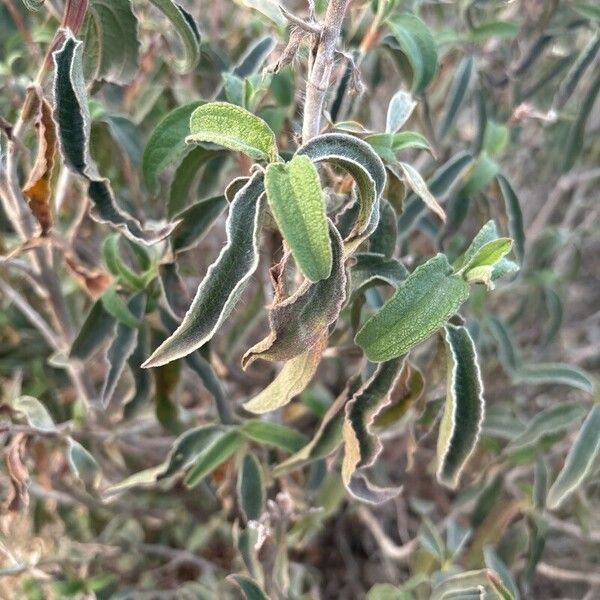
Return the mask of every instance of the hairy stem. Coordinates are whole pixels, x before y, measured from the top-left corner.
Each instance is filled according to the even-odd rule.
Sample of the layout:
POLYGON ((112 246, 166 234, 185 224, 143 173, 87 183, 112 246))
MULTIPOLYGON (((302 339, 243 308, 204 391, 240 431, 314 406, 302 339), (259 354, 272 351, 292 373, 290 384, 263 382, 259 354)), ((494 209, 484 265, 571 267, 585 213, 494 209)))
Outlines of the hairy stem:
POLYGON ((319 133, 321 128, 321 121, 325 99, 334 62, 336 48, 346 10, 351 0, 330 0, 320 35, 313 50, 314 60, 308 76, 304 114, 302 138, 304 143, 319 133))

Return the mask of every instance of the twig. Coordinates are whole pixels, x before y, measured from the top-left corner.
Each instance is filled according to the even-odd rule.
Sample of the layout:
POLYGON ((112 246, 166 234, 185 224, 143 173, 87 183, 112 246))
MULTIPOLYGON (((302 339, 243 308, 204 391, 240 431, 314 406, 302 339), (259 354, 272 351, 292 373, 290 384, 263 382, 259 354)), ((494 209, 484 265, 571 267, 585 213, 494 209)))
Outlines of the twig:
POLYGON ((600 586, 600 574, 591 572, 585 572, 575 571, 571 569, 565 569, 548 564, 544 562, 540 562, 537 566, 536 572, 548 578, 560 581, 578 583, 586 583, 593 586, 600 586))
POLYGON ((306 21, 290 12, 287 9, 280 5, 279 8, 284 17, 292 24, 295 25, 304 31, 311 34, 316 35, 321 35, 321 27, 317 23, 306 21))
POLYGON ((307 82, 302 138, 304 143, 319 133, 326 94, 333 67, 336 48, 346 10, 351 0, 330 0, 325 17, 320 36, 314 49, 314 59, 307 82))

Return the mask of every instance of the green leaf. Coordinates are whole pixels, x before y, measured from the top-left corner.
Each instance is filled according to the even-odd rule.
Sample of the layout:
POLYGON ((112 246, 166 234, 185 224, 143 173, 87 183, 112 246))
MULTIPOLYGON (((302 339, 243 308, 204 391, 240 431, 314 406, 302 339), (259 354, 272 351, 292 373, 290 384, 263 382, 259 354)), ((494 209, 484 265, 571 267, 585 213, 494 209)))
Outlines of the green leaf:
POLYGON ((416 15, 408 12, 388 18, 387 22, 402 51, 410 65, 412 76, 411 88, 414 93, 419 93, 424 90, 436 74, 438 55, 435 41, 426 24, 416 15))
POLYGON ((505 203, 506 213, 508 217, 508 230, 515 243, 515 254, 519 262, 523 262, 525 250, 525 235, 522 212, 519 199, 507 179, 499 173, 496 178, 505 203))
POLYGON ((482 43, 491 38, 510 39, 516 37, 519 31, 519 26, 513 22, 497 20, 499 21, 491 21, 472 28, 469 34, 470 41, 482 43))
POLYGON ((85 319, 82 326, 73 343, 68 357, 85 361, 101 346, 104 341, 114 333, 116 320, 104 307, 102 299, 98 299, 94 304, 85 319))
POLYGON ((199 483, 216 468, 231 457, 244 443, 244 438, 235 430, 219 431, 216 435, 198 455, 194 461, 184 480, 185 485, 190 488, 194 487, 199 483))
POLYGON ((299 148, 295 154, 300 155, 306 155, 315 163, 324 161, 329 162, 344 169, 350 173, 356 182, 360 198, 360 209, 353 228, 347 239, 364 236, 368 236, 377 226, 379 219, 379 201, 386 184, 386 172, 383 163, 368 143, 350 135, 338 133, 330 133, 316 136, 299 148))
POLYGON ((474 343, 467 329, 462 326, 447 325, 445 329, 445 340, 448 360, 447 393, 444 412, 440 426, 437 447, 438 466, 437 477, 440 482, 450 488, 456 488, 463 468, 474 450, 480 434, 484 411, 483 386, 474 343))
POLYGON ((446 102, 447 107, 438 131, 438 137, 440 140, 444 138, 450 130, 456 119, 467 92, 471 78, 474 62, 474 56, 470 55, 463 58, 458 67, 454 76, 451 87, 448 93, 448 99, 446 102))
POLYGON ((274 303, 269 312, 270 334, 247 351, 242 359, 242 368, 246 368, 257 358, 272 361, 289 360, 307 351, 323 338, 331 324, 335 322, 346 299, 347 276, 344 264, 344 251, 341 238, 336 228, 330 223, 330 234, 332 239, 333 259, 333 270, 328 278, 313 284, 305 280, 294 294, 286 299, 274 303))
POLYGON ((388 106, 385 131, 388 133, 395 133, 407 122, 417 104, 413 99, 412 95, 402 90, 400 90, 394 94, 388 106))
POLYGON ((152 190, 156 188, 158 176, 168 168, 176 164, 189 152, 189 147, 185 144, 185 139, 190 130, 190 118, 192 114, 199 106, 203 105, 203 101, 195 101, 174 109, 162 118, 153 131, 144 149, 142 160, 142 171, 146 185, 152 190))
POLYGON ((369 143, 381 158, 392 164, 396 164, 396 154, 402 150, 412 148, 416 148, 431 151, 430 145, 424 136, 416 132, 408 131, 397 133, 380 133, 367 135, 364 140, 369 143))
POLYGON ((141 321, 132 313, 127 304, 119 294, 116 287, 112 285, 106 289, 101 298, 104 309, 119 322, 122 323, 131 328, 137 328, 141 321))
POLYGON ((307 278, 313 282, 328 278, 332 269, 332 254, 327 221, 325 201, 317 170, 308 157, 301 155, 295 155, 289 163, 273 163, 267 166, 265 177, 265 186, 269 205, 282 235, 289 245, 297 264, 307 278))
MULTIPOLYGON (((100 397, 101 402, 104 407, 108 405, 115 391, 118 382, 127 361, 136 348, 138 335, 138 329, 129 326, 122 322, 118 322, 116 329, 116 334, 107 352, 105 361, 107 365, 107 369, 100 397)), ((143 293, 138 293, 131 298, 127 306, 129 310, 139 324, 144 315, 146 304, 146 295, 143 293)))
POLYGON ((394 387, 402 372, 403 360, 398 357, 379 365, 371 377, 352 397, 345 406, 345 418, 343 427, 344 455, 342 466, 342 478, 347 489, 354 497, 366 502, 378 504, 386 501, 399 494, 401 488, 382 488, 369 483, 364 470, 372 466, 381 452, 383 447, 377 435, 372 430, 373 422, 382 409, 391 403, 394 387))
POLYGON ((261 414, 275 410, 288 404, 292 399, 303 391, 312 379, 318 367, 323 352, 327 344, 327 336, 323 335, 322 339, 316 342, 311 348, 288 361, 274 380, 256 396, 243 405, 247 411, 257 414, 261 414))
POLYGON ((431 210, 444 222, 446 219, 446 215, 443 209, 439 204, 427 186, 427 185, 417 170, 408 163, 400 162, 399 164, 407 183, 417 196, 419 196, 426 206, 431 210))
POLYGON ((271 421, 265 421, 254 419, 250 419, 243 422, 240 428, 240 432, 245 436, 251 440, 260 443, 274 446, 290 452, 296 452, 307 443, 307 438, 301 433, 287 426, 271 421))
POLYGON ((124 232, 130 239, 146 244, 156 243, 170 234, 174 225, 167 225, 154 229, 143 229, 138 221, 118 206, 108 180, 99 174, 97 166, 91 158, 89 146, 91 122, 82 68, 83 43, 72 36, 71 31, 65 30, 63 46, 53 54, 55 67, 54 88, 55 107, 53 116, 56 123, 61 152, 66 166, 88 182, 87 193, 95 206, 91 214, 99 223, 106 223, 124 232))
POLYGON ((547 504, 549 509, 555 510, 575 491, 590 472, 600 452, 600 404, 595 404, 591 410, 578 434, 576 439, 568 454, 563 467, 548 493, 547 504))
MULTIPOLYGON (((244 596, 245 600, 269 600, 269 598, 256 582, 249 577, 237 574, 228 575, 227 579, 234 582, 238 587, 244 596)), ((246 3, 250 5, 250 0, 242 0, 246 3)), ((253 3, 257 1, 253 0, 253 3)))
POLYGON ((500 361, 504 369, 512 376, 513 372, 518 370, 521 362, 521 359, 514 345, 509 331, 503 321, 493 316, 489 316, 486 323, 494 338, 498 346, 500 361))
POLYGON ((446 257, 442 254, 438 254, 413 272, 386 303, 380 311, 369 318, 358 332, 355 338, 356 343, 363 348, 370 361, 381 362, 406 353, 413 347, 426 339, 446 323, 458 310, 469 294, 469 285, 458 275, 453 273, 446 257))
POLYGON ((379 254, 389 259, 393 256, 396 248, 397 234, 397 218, 394 210, 390 203, 383 198, 381 202, 379 223, 369 240, 369 252, 375 254, 379 254))
POLYGON ((515 382, 522 382, 536 384, 561 384, 566 385, 591 393, 594 388, 594 382, 589 375, 585 371, 574 366, 562 363, 541 363, 539 364, 528 364, 524 365, 514 374, 513 378, 515 382))
POLYGON ((261 516, 265 499, 264 479, 261 464, 253 453, 248 453, 244 455, 238 474, 237 491, 238 503, 246 521, 253 520, 257 521, 261 516))
POLYGON ((129 82, 138 70, 138 56, 140 48, 138 37, 138 21, 132 9, 132 0, 90 0, 84 28, 86 32, 84 50, 84 67, 92 80, 104 80, 123 86, 129 82))
POLYGON ((198 455, 205 450, 209 443, 215 439, 219 434, 223 432, 223 427, 211 424, 209 425, 203 425, 187 431, 178 437, 173 444, 167 458, 161 467, 157 472, 157 479, 161 479, 168 478, 190 467, 193 463, 198 455))
POLYGON ((443 541, 438 530, 437 530, 435 526, 429 519, 425 518, 419 530, 418 536, 421 546, 441 563, 444 559, 446 553, 443 541))
POLYGON ((499 238, 483 244, 461 270, 464 272, 466 278, 468 282, 482 281, 493 289, 493 282, 492 282, 494 266, 498 263, 511 251, 513 243, 510 238, 499 238))
POLYGON ((223 195, 219 195, 211 198, 200 200, 176 215, 174 219, 178 222, 171 236, 171 246, 174 253, 184 252, 198 245, 203 238, 228 205, 227 201, 223 195))
POLYGON ((121 236, 117 233, 107 236, 102 245, 102 252, 105 264, 110 272, 121 279, 125 283, 136 289, 143 289, 146 285, 146 281, 144 277, 133 272, 124 262, 121 257, 118 246, 121 236))
POLYGON ((552 406, 536 414, 528 423, 525 430, 517 437, 513 440, 506 450, 509 452, 515 452, 534 445, 543 437, 566 430, 573 422, 582 418, 586 412, 584 407, 578 403, 561 403, 555 406, 552 406))
POLYGON ((183 60, 176 61, 175 65, 177 70, 183 73, 190 72, 195 68, 200 58, 200 45, 201 37, 197 26, 192 16, 181 6, 172 0, 149 0, 155 6, 167 17, 182 40, 185 56, 183 60))
POLYGON ((227 236, 227 243, 216 260, 209 268, 197 291, 193 301, 182 322, 174 333, 161 344, 144 364, 145 368, 162 365, 189 354, 210 340, 222 322, 229 315, 258 265, 258 241, 260 230, 260 216, 264 189, 262 172, 256 172, 245 185, 239 190, 231 204, 226 226, 227 236))
POLYGON ((241 152, 256 160, 263 160, 269 163, 277 160, 278 152, 274 133, 264 121, 243 108, 224 102, 211 102, 198 107, 192 114, 190 120, 190 135, 185 139, 186 143, 192 143, 211 142, 237 152, 241 152))

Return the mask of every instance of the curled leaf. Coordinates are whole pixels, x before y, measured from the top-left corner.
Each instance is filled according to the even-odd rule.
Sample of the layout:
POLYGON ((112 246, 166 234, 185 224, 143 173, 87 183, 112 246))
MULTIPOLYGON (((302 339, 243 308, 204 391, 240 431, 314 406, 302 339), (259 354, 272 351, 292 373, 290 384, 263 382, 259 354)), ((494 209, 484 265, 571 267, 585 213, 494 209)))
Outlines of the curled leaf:
POLYGON ((144 364, 145 368, 160 366, 189 354, 204 344, 212 337, 219 326, 232 310, 258 265, 258 241, 260 230, 260 217, 264 188, 262 172, 257 171, 237 193, 231 205, 226 227, 227 235, 227 243, 216 260, 209 268, 197 291, 190 307, 176 331, 161 344, 144 364))
POLYGON ((51 179, 57 148, 57 141, 55 125, 52 116, 52 108, 46 99, 38 91, 39 111, 36 123, 38 138, 38 153, 32 170, 24 187, 23 192, 27 198, 30 209, 40 225, 42 230, 42 234, 46 234, 52 226, 53 220, 50 204, 52 189, 51 179))
POLYGON ((437 476, 439 481, 450 488, 456 488, 461 473, 467 461, 473 452, 479 437, 484 414, 483 386, 474 343, 467 329, 462 326, 447 325, 445 329, 445 337, 448 365, 448 373, 447 394, 444 412, 440 426, 437 448, 438 464, 437 476))
POLYGON ((55 66, 54 91, 54 118, 57 128, 61 152, 66 165, 74 172, 88 181, 88 194, 94 205, 92 214, 97 221, 108 224, 122 231, 133 240, 147 244, 152 244, 166 237, 172 230, 174 225, 167 225, 155 230, 143 229, 138 221, 118 206, 108 180, 100 175, 96 165, 90 155, 89 144, 91 124, 82 66, 82 58, 83 46, 81 41, 76 39, 69 30, 65 30, 63 46, 53 54, 55 66))
POLYGON ((345 418, 343 427, 344 453, 342 468, 342 478, 346 487, 351 494, 362 501, 379 504, 386 501, 399 494, 402 488, 380 488, 369 482, 363 471, 374 464, 382 449, 382 445, 379 439, 371 430, 376 417, 391 401, 391 394, 395 384, 401 373, 403 362, 401 358, 395 358, 379 365, 371 377, 352 397, 345 407, 345 418))
POLYGON ((275 303, 269 311, 270 334, 264 339, 246 352, 242 360, 242 366, 245 368, 258 358, 271 361, 289 360, 305 352, 314 346, 327 332, 328 327, 335 322, 346 299, 347 276, 344 264, 344 251, 341 238, 336 228, 330 223, 330 232, 333 254, 333 268, 329 277, 314 284, 305 281, 292 296, 275 303))
POLYGON ((276 377, 262 392, 244 404, 244 408, 250 412, 257 414, 269 412, 286 405, 297 395, 303 391, 312 379, 317 369, 323 352, 327 344, 327 335, 324 336, 305 352, 289 360, 276 377))

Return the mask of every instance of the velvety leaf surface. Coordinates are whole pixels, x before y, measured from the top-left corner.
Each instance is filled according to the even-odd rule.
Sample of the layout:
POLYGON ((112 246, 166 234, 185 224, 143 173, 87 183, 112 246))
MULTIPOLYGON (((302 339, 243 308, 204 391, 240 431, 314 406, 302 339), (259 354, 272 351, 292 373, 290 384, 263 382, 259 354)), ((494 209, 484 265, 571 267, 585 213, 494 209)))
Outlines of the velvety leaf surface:
POLYGON ((236 491, 239 505, 241 510, 247 521, 250 520, 258 520, 263 510, 263 506, 265 498, 264 479, 262 468, 260 463, 254 454, 248 452, 243 458, 239 471, 236 491))

